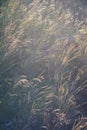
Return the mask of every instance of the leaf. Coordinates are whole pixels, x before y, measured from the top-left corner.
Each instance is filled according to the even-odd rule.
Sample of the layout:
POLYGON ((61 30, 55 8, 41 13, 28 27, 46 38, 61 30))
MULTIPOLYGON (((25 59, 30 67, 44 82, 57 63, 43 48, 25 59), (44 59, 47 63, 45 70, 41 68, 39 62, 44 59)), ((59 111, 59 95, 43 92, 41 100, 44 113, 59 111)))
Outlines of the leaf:
POLYGON ((37 78, 32 79, 39 82, 41 82, 41 79, 37 78))
POLYGON ((18 96, 17 94, 8 93, 11 97, 18 96))
POLYGON ((64 87, 61 87, 61 91, 63 95, 65 91, 64 87))

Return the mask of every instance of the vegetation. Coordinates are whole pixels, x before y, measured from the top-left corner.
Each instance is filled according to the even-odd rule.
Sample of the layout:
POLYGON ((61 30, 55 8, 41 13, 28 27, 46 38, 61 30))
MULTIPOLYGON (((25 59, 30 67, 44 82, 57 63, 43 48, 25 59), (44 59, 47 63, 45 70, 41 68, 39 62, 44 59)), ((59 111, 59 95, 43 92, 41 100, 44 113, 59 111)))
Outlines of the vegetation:
POLYGON ((86 28, 87 20, 87 0, 65 0, 26 0, 1 0, 0 3, 0 130, 78 130, 87 129, 87 26, 86 28))

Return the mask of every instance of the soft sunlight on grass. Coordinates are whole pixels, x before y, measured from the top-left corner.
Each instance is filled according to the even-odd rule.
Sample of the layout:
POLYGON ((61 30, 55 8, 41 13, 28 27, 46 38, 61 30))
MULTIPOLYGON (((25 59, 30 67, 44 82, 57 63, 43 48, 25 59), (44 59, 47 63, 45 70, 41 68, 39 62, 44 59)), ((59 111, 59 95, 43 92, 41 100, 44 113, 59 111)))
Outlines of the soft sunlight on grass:
POLYGON ((34 0, 35 1, 21 0, 10 0, 6 3, 2 2, 3 3, 0 7, 1 11, 0 15, 1 25, 0 24, 1 29, 0 34, 1 38, 0 45, 0 104, 0 130, 6 129, 10 126, 9 130, 27 130, 28 128, 42 130, 41 128, 45 128, 51 130, 61 129, 61 126, 65 128, 64 130, 72 129, 75 130, 80 130, 80 126, 84 126, 83 125, 85 121, 79 120, 81 122, 74 122, 83 116, 85 118, 87 114, 87 100, 86 102, 87 95, 86 93, 87 89, 87 40, 86 15, 86 8, 84 3, 84 7, 81 2, 71 0, 71 2, 67 0, 66 2, 62 0, 55 1, 45 0, 40 1, 34 0))

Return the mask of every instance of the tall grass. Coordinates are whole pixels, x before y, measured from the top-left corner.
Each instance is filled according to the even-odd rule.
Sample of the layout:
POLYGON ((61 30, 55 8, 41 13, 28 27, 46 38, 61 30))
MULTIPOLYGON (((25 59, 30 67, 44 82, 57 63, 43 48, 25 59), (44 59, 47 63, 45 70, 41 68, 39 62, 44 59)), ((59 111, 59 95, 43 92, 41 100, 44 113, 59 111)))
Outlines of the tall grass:
MULTIPOLYGON (((86 109, 84 113, 83 106, 87 104, 86 100, 81 99, 83 93, 83 98, 86 98, 86 94, 83 92, 87 90, 87 58, 87 51, 86 36, 87 38, 86 29, 85 19, 82 15, 82 20, 78 17, 76 18, 75 15, 80 15, 77 9, 74 16, 73 10, 74 12, 74 7, 76 8, 81 7, 81 13, 83 10, 81 3, 77 2, 72 5, 67 1, 66 3, 58 1, 59 2, 45 1, 31 1, 23 0, 25 1, 17 0, 10 0, 8 3, 7 8, 2 7, 1 18, 0 18, 3 22, 2 32, 0 46, 0 78, 1 90, 3 94, 0 93, 1 100, 0 104, 2 108, 1 113, 3 112, 2 116, 4 121, 9 116, 9 110, 13 111, 12 112, 12 116, 9 120, 13 119, 16 121, 12 121, 12 124, 17 123, 13 126, 12 130, 16 130, 20 124, 20 129, 25 129, 31 125, 32 121, 33 115, 39 115, 43 117, 43 124, 47 123, 48 125, 47 127, 51 130, 51 126, 52 124, 51 120, 51 116, 57 117, 52 119, 54 123, 52 128, 54 128, 61 124, 61 118, 63 115, 63 124, 65 124, 70 116, 75 116, 79 113, 86 114, 86 109), (7 111, 2 109, 7 105, 7 111), (4 111, 8 113, 6 118, 4 111)), ((83 11, 86 13, 86 10, 83 11)))

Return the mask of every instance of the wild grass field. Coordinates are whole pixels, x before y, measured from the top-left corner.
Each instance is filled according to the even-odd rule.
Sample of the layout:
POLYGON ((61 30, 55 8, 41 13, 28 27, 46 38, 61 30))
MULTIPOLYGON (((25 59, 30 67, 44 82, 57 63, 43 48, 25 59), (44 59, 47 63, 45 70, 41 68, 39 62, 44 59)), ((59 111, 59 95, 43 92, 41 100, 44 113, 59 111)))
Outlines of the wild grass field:
POLYGON ((87 1, 85 0, 0 0, 0 130, 87 130, 87 1))

